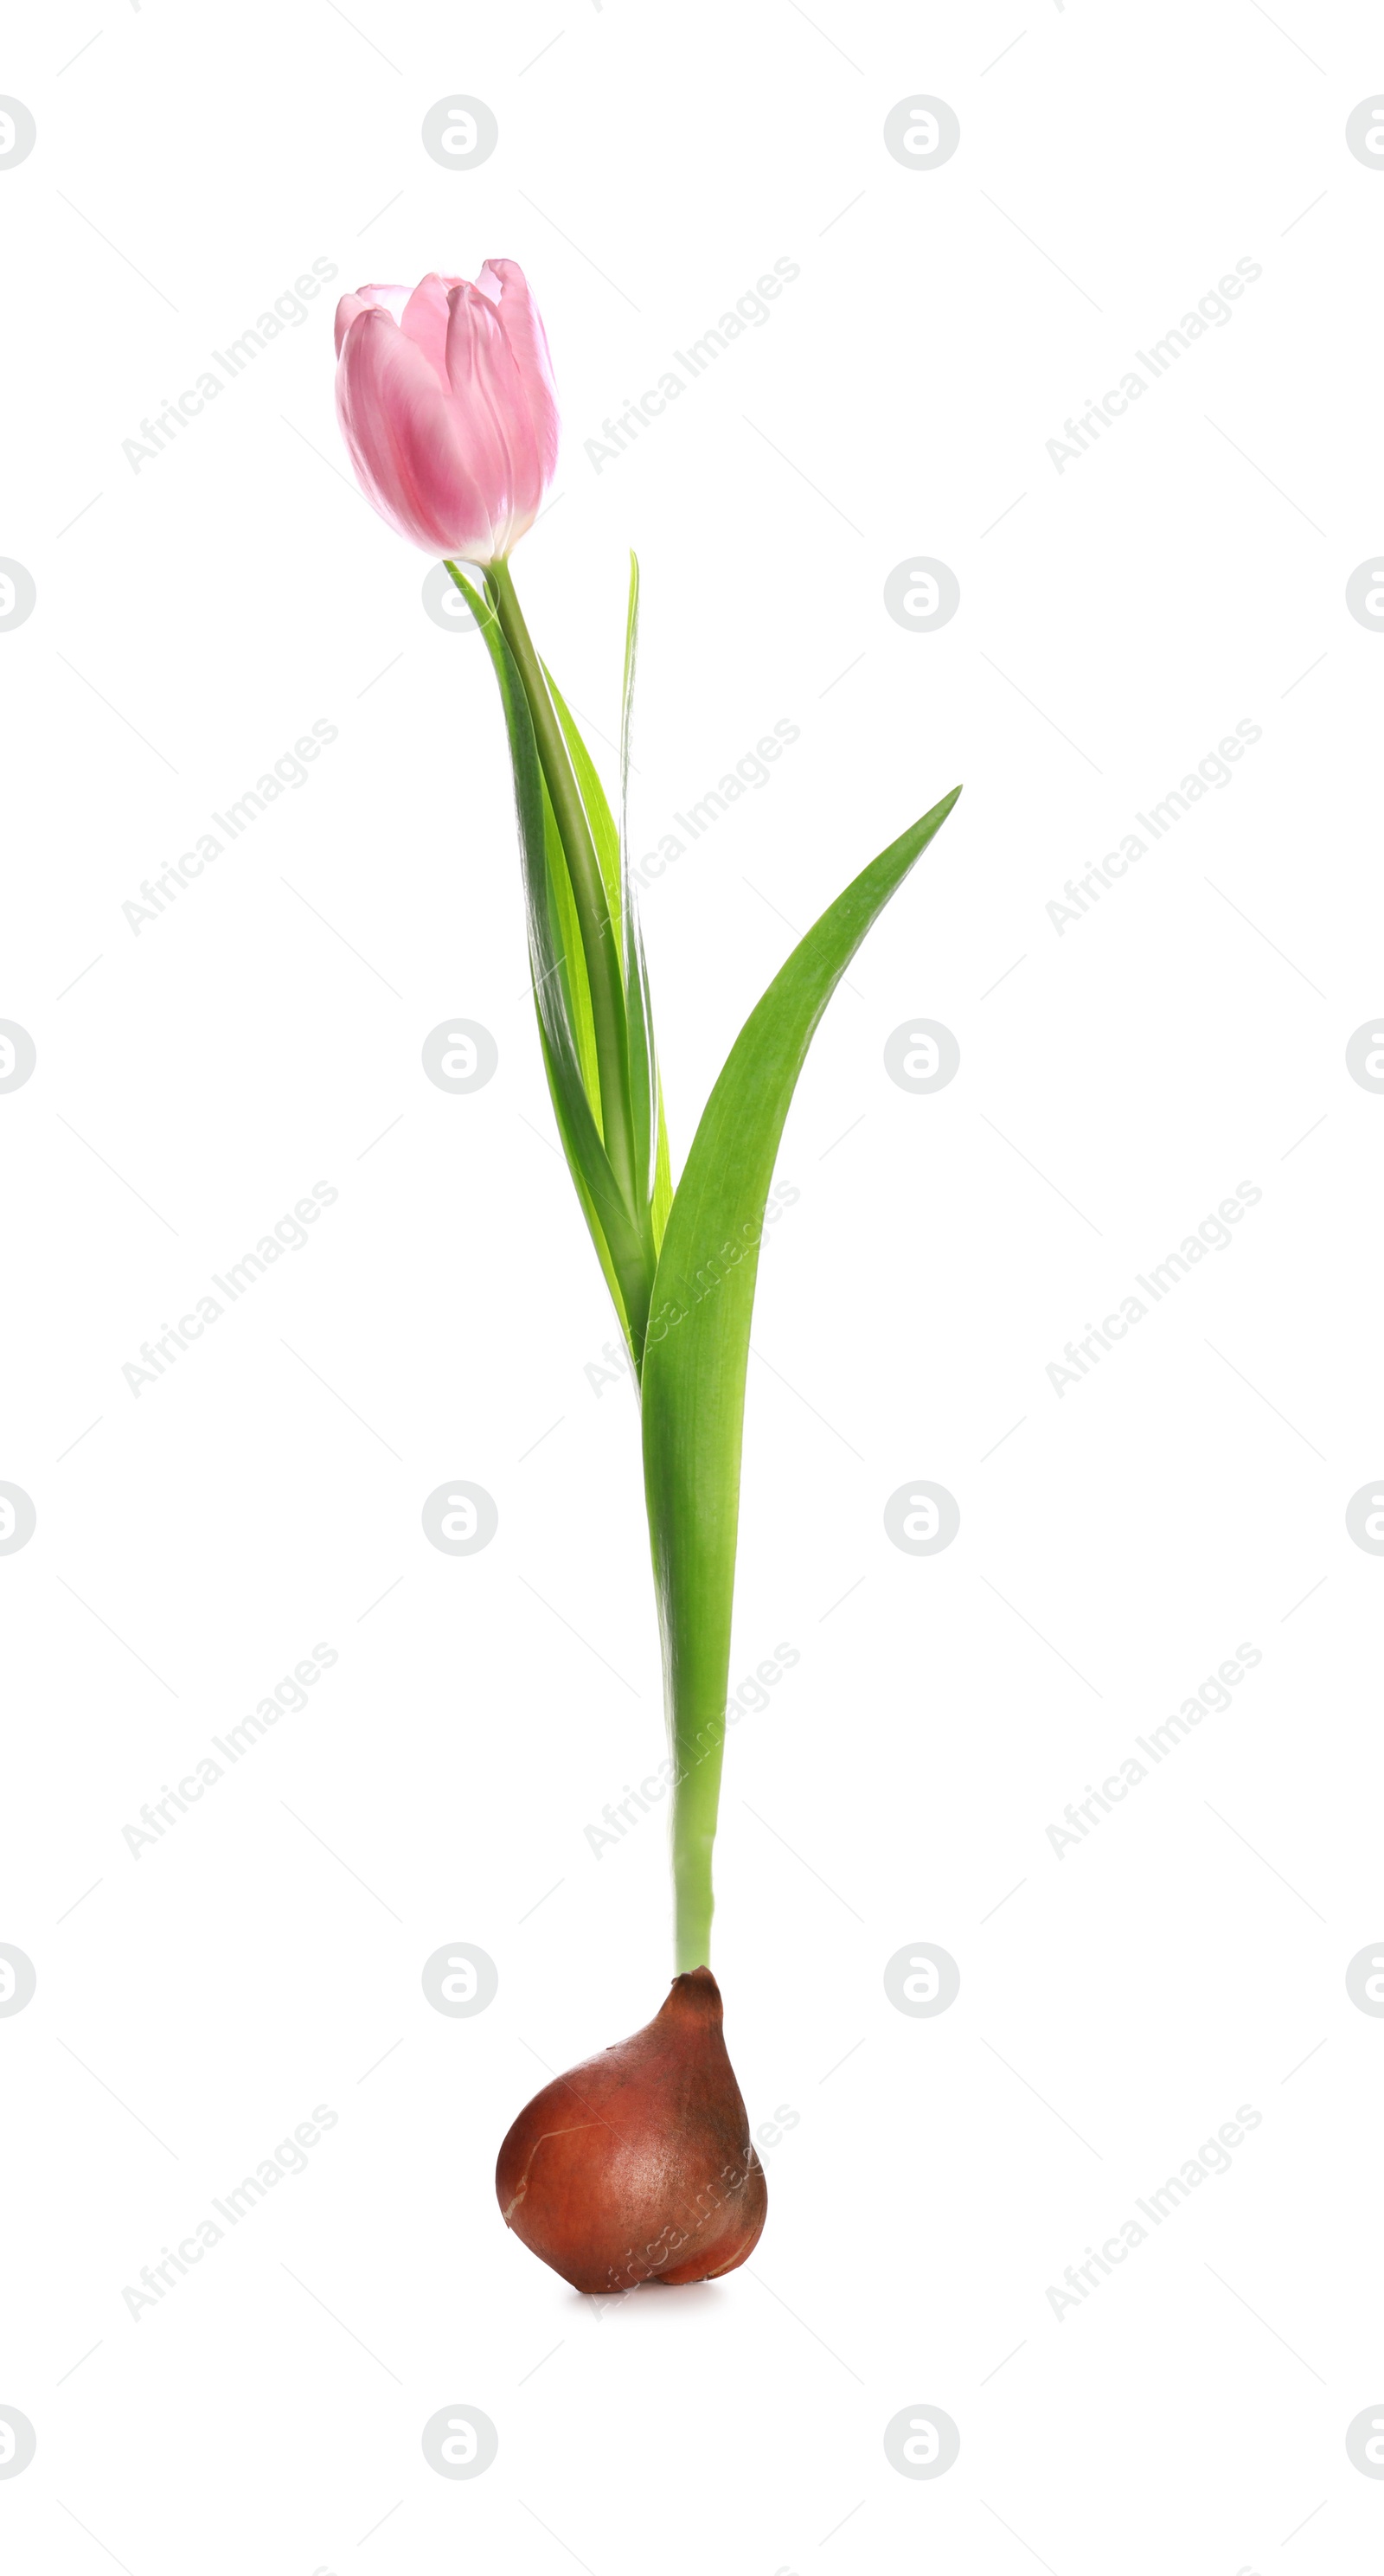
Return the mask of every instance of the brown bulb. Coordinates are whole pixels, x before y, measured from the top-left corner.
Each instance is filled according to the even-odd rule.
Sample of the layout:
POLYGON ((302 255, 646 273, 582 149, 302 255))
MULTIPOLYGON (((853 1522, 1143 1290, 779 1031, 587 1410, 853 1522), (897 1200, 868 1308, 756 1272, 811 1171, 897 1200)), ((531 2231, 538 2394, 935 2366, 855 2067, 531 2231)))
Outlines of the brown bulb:
POLYGON ((721 1991, 704 1965, 676 1977, 661 2010, 645 2028, 548 2083, 519 2114, 499 2150, 496 2194, 506 2223, 528 2247, 580 2292, 612 2294, 652 2279, 678 2285, 716 2278, 745 2262, 763 2230, 768 2190, 723 2038, 721 1991))

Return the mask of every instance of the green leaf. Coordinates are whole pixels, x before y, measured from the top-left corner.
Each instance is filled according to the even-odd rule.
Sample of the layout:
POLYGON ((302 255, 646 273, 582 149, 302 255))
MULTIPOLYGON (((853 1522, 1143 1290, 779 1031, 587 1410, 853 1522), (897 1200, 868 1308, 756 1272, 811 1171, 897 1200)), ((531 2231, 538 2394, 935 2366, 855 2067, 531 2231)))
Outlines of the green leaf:
POLYGON ((745 1386, 759 1241, 782 1129, 808 1047, 832 993, 874 920, 953 808, 958 787, 865 868, 799 943, 745 1024, 711 1093, 671 1208, 654 1284, 643 1372, 643 1427, 646 1493, 663 1643, 668 1706, 679 1775, 675 1796, 674 1855, 679 1970, 706 1961, 712 1907, 710 1861, 718 1801, 730 1651, 745 1386))
POLYGON ((568 1113, 565 1089, 556 1072, 540 1015, 539 1028, 540 1042, 556 1121, 572 1179, 626 1341, 632 1341, 631 1318, 597 1206, 583 1173, 581 1148, 568 1113))
POLYGON ((658 1138, 651 1212, 654 1245, 657 1252, 661 1248, 674 1195, 671 1173, 671 1161, 660 1086, 658 1116, 658 1138))
MULTIPOLYGON (((646 1209, 652 1255, 657 1255, 671 1198, 671 1177, 652 1022, 651 997, 630 864, 628 837, 628 779, 632 706, 638 635, 639 574, 637 559, 632 552, 623 673, 620 752, 620 822, 618 831, 597 769, 577 724, 545 662, 543 668, 591 833, 612 922, 616 927, 626 1008, 626 1038, 638 1173, 646 1209)), ((583 960, 575 982, 574 1004, 582 1020, 577 1032, 583 1070, 593 1069, 588 1092, 601 1124, 594 1073, 595 1041, 583 960)), ((574 900, 569 897, 562 913, 562 936, 568 958, 579 957, 579 933, 574 900)))
MULTIPOLYGON (((658 1251, 671 1198, 671 1176, 653 1032, 650 990, 630 866, 628 831, 628 781, 633 692, 638 642, 639 567, 632 551, 623 672, 620 747, 620 822, 618 831, 600 777, 580 731, 546 663, 543 667, 592 835, 612 922, 617 926, 625 997, 631 1104, 640 1181, 648 1213, 652 1253, 658 1251)), ((573 908, 572 937, 577 935, 573 908)))
POLYGON ((581 938, 576 901, 551 799, 540 769, 543 807, 545 855, 549 882, 549 908, 553 944, 558 961, 558 979, 567 1007, 568 1019, 586 1097, 599 1131, 604 1139, 595 1026, 588 973, 581 938))
POLYGON ((621 927, 621 881, 620 840, 598 772, 578 728, 545 662, 543 671, 558 717, 595 847, 610 918, 619 940, 621 927))
POLYGON ((620 843, 625 955, 627 963, 626 998, 632 1105, 647 1203, 652 1249, 656 1256, 661 1243, 671 1198, 669 1154, 653 1028, 650 989, 630 859, 628 813, 628 782, 638 635, 640 580, 637 556, 631 551, 620 731, 620 843))
POLYGON ((449 562, 450 575, 472 609, 495 668, 508 735, 514 778, 534 996, 551 1097, 564 1150, 622 1324, 628 1332, 640 1299, 634 1285, 645 1266, 642 1246, 606 1155, 583 1066, 578 995, 585 991, 580 942, 574 935, 563 945, 570 922, 571 891, 561 845, 544 783, 531 717, 516 666, 492 608, 449 562))

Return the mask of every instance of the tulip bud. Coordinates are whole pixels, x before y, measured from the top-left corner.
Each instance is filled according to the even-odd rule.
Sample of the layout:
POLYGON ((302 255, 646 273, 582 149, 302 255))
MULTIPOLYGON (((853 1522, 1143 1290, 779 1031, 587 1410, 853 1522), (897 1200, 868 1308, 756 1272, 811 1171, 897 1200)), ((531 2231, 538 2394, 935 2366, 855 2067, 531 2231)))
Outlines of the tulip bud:
POLYGON ((429 554, 486 565, 505 558, 536 517, 558 457, 558 415, 546 335, 522 271, 513 260, 488 260, 475 282, 431 273, 413 290, 370 284, 340 299, 336 319, 338 419, 362 490, 386 522, 429 554))
POLYGON ((767 2187, 723 2037, 721 1995, 709 1967, 701 1966, 674 1979, 667 2001, 647 2027, 550 2082, 520 2113, 502 2144, 496 2171, 497 2196, 506 2225, 579 2292, 612 2294, 652 2279, 679 2285, 718 2277, 743 2264, 759 2239, 767 2210, 767 2187))

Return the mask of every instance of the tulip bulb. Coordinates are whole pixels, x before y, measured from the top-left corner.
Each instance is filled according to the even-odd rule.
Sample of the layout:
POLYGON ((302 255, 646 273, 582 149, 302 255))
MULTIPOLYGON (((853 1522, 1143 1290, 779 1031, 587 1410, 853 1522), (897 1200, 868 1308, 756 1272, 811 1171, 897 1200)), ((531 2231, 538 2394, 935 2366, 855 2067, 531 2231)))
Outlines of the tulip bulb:
POLYGON ((724 2043, 721 1993, 708 1966, 677 1975, 666 2000, 650 2024, 545 2086, 516 2118, 499 2152, 495 2187, 504 2221, 533 2252, 582 2293, 615 2293, 651 2279, 680 2285, 716 2278, 743 2264, 759 2239, 768 2206, 764 2171, 750 2139, 745 2107, 724 2043))

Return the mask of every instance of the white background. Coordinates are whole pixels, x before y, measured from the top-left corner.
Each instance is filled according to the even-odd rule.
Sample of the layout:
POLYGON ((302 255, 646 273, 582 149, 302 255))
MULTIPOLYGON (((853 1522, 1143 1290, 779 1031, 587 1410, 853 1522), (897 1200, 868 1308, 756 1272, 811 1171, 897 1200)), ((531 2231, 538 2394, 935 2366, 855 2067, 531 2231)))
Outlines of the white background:
POLYGON ((1244 2571, 1378 2568, 1384 2492, 1347 2460, 1345 2426, 1382 2399, 1377 2149, 1383 2028, 1347 1998, 1346 1962, 1380 1935, 1379 1560, 1350 1541, 1346 1503, 1384 1464, 1378 1360, 1380 1100, 1347 1075, 1346 1040, 1379 1005, 1378 638, 1346 611, 1345 582, 1379 538, 1376 322, 1384 178, 1347 152, 1345 118, 1384 78, 1376 15, 1361 5, 860 7, 407 6, 193 11, 66 0, 12 22, 0 86, 32 109, 39 141, 0 181, 6 248, 5 554, 31 571, 38 606, 0 641, 8 724, 4 1014, 33 1033, 37 1072, 1 1102, 8 1333, 1 1474, 35 1498, 36 1535, 0 1565, 8 1654, 1 1934, 36 1963, 35 1999, 0 2025, 7 2131, 0 2397, 36 2426, 36 2459, 0 2492, 11 2565, 36 2572, 682 2570, 1244 2571), (516 256, 545 308, 567 426, 554 506, 515 561, 533 629, 608 763, 631 543, 646 584, 633 818, 641 851, 782 718, 801 739, 644 900, 675 1164, 729 1043, 793 936, 911 818, 961 779, 964 800, 850 973, 799 1086, 778 1169, 802 1193, 764 1255, 751 1371, 734 1678, 789 1641, 801 1657, 728 1746, 715 1959, 752 2122, 798 2113, 767 2157, 771 2215, 751 2265, 715 2287, 583 2302, 503 2231, 490 2179, 501 2134, 543 2077, 648 2020, 671 1973, 662 1824, 594 1857, 584 1830, 663 1750, 633 1401, 588 1379, 612 1321, 552 1132, 532 1024, 502 722, 481 647, 424 616, 424 565, 354 495, 331 411, 335 293, 516 256), (299 2174, 136 2321, 121 2292, 321 2103, 339 2116, 299 2174), (339 1660, 278 1729, 137 1859, 121 1829, 322 1640, 339 1660), (802 276, 626 454, 596 473, 583 444, 781 257, 802 276), (339 1193, 310 1235, 137 1397, 122 1367, 319 1180, 339 1193), (1131 1798, 1059 1859, 1046 1829, 1246 1640, 1262 1662, 1131 1798), (1245 2103, 1263 2116, 1221 2175, 1060 2319, 1045 2294, 1245 2103), (1263 276, 1090 451, 1058 473, 1045 444, 1243 258, 1263 276), (320 717, 339 733, 312 769, 138 936, 121 909, 320 717), (1243 1181, 1261 1202, 1120 1345, 1058 1396, 1048 1366, 1243 1181), (339 278, 160 454, 133 470, 122 444, 320 257, 339 278), (1263 739, 1060 937, 1045 908, 1244 719, 1263 739), (483 168, 444 171, 420 147, 426 109, 455 90, 491 104, 501 141, 483 168), (459 1099, 424 1078, 422 1039, 456 1012, 496 1033, 497 1077, 459 1099), (460 1475, 495 1495, 499 1536, 468 1560, 427 1545, 422 1499, 460 1475), (905 169, 883 149, 885 114, 918 91, 952 104, 962 144, 944 168, 905 169), (961 609, 934 634, 892 622, 882 587, 913 548, 955 569, 961 609), (884 1041, 918 1013, 957 1033, 961 1072, 932 1098, 888 1080, 884 1041), (920 1476, 958 1497, 960 1537, 934 1559, 889 1544, 884 1500, 920 1476), (499 1996, 470 2021, 428 2007, 421 1963, 460 1938, 495 1958, 499 1996), (890 2006, 883 1964, 920 1939, 956 1956, 960 1999, 931 2022, 890 2006), (420 2428, 455 2402, 494 2419, 499 2458, 469 2484, 433 2474, 420 2428), (956 2419, 961 2457, 934 2483, 892 2469, 882 2428, 920 2402, 956 2419))

